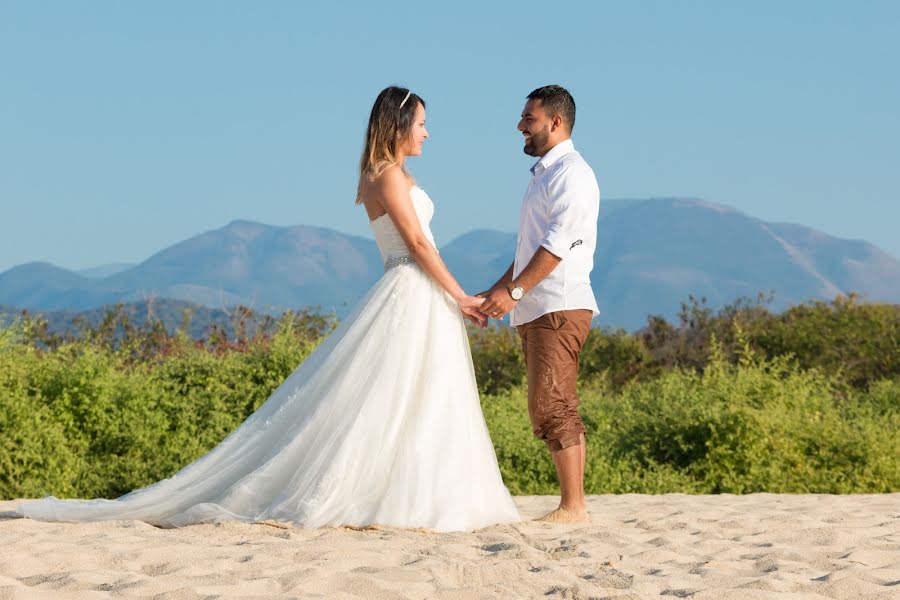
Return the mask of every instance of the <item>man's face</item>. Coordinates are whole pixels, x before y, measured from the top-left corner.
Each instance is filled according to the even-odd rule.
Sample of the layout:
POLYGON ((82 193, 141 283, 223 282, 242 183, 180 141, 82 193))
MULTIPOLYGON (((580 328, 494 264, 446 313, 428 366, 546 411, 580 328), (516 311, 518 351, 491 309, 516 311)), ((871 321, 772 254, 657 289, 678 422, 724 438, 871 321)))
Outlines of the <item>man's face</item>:
POLYGON ((542 156, 552 148, 550 141, 552 121, 544 109, 542 99, 530 99, 525 105, 517 128, 525 137, 524 152, 528 155, 535 157, 542 156))

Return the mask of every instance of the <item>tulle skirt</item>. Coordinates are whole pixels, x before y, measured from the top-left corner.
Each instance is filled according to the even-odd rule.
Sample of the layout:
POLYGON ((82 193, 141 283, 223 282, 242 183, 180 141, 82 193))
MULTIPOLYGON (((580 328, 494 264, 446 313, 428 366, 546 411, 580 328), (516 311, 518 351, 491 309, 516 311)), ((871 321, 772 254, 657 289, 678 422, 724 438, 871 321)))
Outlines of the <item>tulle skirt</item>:
POLYGON ((284 521, 307 527, 375 524, 446 531, 468 530, 520 520, 516 508, 503 482, 480 406, 464 322, 455 303, 414 263, 390 268, 360 302, 354 311, 247 420, 211 451, 168 478, 114 499, 73 500, 50 497, 19 502, 16 513, 37 520, 78 522, 133 518, 163 527, 226 521, 284 521))

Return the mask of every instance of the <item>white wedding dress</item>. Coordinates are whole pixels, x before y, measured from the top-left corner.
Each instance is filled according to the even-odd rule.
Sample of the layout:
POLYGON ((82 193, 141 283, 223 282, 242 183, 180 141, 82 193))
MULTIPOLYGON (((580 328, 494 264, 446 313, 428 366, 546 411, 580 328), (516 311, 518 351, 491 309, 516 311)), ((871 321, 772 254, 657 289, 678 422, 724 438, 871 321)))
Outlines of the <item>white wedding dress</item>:
MULTIPOLYGON (((520 520, 516 508, 503 482, 480 406, 464 322, 456 303, 408 257, 408 249, 388 215, 372 221, 375 239, 385 261, 385 272, 349 316, 247 420, 211 451, 168 478, 115 499, 74 500, 51 497, 19 502, 16 515, 49 522, 135 519, 165 527, 221 521, 287 521, 306 527, 377 524, 444 531, 468 530, 520 520)), ((433 243, 429 225, 434 208, 427 194, 416 186, 409 192, 423 229, 433 243)))

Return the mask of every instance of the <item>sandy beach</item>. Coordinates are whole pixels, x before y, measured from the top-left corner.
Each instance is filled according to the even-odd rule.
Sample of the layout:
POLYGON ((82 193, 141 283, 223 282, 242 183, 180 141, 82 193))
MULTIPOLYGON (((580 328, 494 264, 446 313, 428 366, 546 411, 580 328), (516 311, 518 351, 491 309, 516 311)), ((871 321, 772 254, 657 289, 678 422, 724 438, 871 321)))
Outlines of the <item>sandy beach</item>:
MULTIPOLYGON (((661 597, 704 599, 900 599, 900 494, 839 496, 757 494, 745 496, 694 496, 678 495, 590 496, 591 525, 563 526, 530 521, 556 505, 553 497, 516 497, 524 521, 511 526, 497 526, 473 532, 443 534, 383 528, 356 530, 348 528, 307 529, 261 524, 210 524, 163 530, 134 520, 83 524, 45 523, 22 519, 0 519, 0 600, 46 598, 81 600, 107 598, 204 599, 222 598, 439 599, 506 598, 639 599, 661 597)), ((14 502, 0 502, 0 512, 12 510, 14 502)))

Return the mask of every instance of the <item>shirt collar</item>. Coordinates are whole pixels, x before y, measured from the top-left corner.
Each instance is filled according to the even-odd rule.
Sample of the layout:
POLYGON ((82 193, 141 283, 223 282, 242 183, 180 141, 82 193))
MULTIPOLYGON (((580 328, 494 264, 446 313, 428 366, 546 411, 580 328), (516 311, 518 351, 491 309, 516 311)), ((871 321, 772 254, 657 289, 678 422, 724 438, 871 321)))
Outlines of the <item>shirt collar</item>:
POLYGON ((530 169, 534 176, 539 171, 543 171, 547 169, 560 159, 564 155, 575 150, 573 141, 569 138, 559 143, 550 150, 535 163, 530 169))

